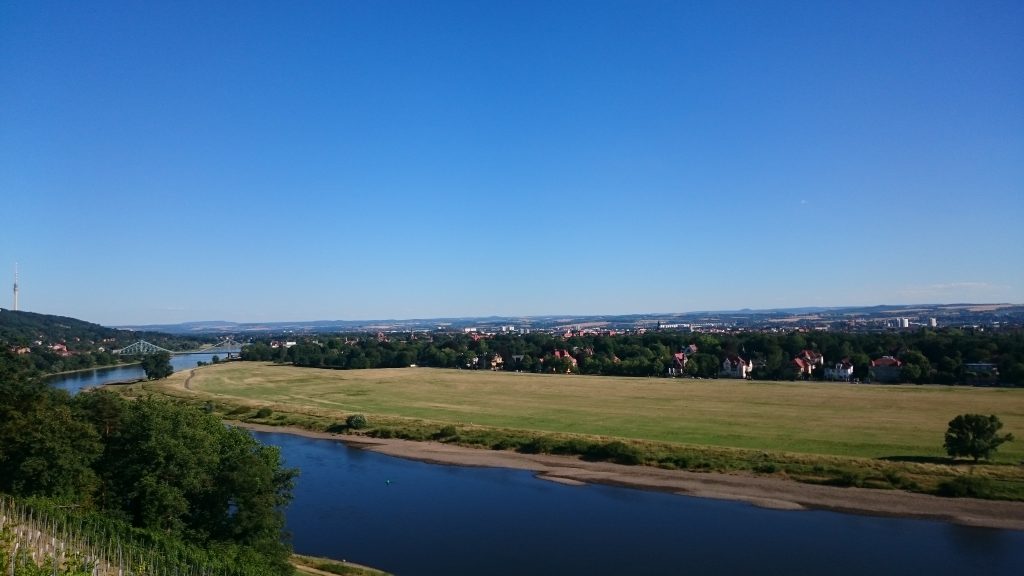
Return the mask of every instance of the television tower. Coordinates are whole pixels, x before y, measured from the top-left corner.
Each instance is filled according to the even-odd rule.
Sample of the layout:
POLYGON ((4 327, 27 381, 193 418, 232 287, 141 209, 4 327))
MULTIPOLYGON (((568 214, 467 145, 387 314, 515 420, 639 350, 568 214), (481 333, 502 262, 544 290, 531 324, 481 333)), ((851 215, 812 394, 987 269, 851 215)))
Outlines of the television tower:
POLYGON ((18 266, 16 261, 15 266, 15 274, 13 288, 13 311, 18 311, 18 295, 19 291, 18 282, 18 266))

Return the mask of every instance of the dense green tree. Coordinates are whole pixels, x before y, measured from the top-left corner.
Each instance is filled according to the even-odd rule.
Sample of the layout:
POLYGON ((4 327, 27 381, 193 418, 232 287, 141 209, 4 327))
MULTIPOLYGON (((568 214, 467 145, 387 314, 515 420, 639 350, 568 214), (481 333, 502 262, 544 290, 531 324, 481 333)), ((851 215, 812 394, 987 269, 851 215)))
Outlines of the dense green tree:
POLYGON ((994 415, 985 416, 980 414, 960 414, 949 422, 944 441, 944 446, 948 454, 952 457, 966 456, 972 458, 976 461, 980 459, 988 459, 997 448, 1005 442, 1013 440, 1013 434, 998 435, 998 431, 1003 427, 1002 422, 994 415))
POLYGON ((218 419, 195 408, 152 399, 143 399, 125 404, 119 433, 108 438, 101 462, 104 483, 111 494, 117 494, 107 502, 113 510, 123 514, 137 526, 173 533, 202 544, 220 541, 230 541, 255 547, 274 562, 286 562, 288 550, 280 541, 283 525, 282 506, 288 502, 295 471, 282 469, 278 449, 258 444, 246 431, 224 426, 218 419))
POLYGON ((165 378, 169 376, 174 372, 170 362, 170 354, 163 352, 144 356, 141 361, 141 365, 146 375, 147 379, 152 380, 165 378))
POLYGON ((0 492, 23 496, 44 496, 72 502, 86 512, 99 511, 173 538, 187 540, 251 565, 272 566, 277 574, 289 573, 290 550, 283 537, 283 508, 289 500, 295 471, 283 468, 278 449, 259 444, 246 430, 225 427, 219 419, 197 408, 151 399, 127 401, 112 393, 100 391, 80 394, 74 398, 41 382, 29 359, 0 349, 0 492))
POLYGON ((1 380, 0 385, 0 491, 21 495, 37 495, 52 496, 89 502, 97 488, 98 480, 92 466, 102 450, 96 430, 87 423, 75 418, 66 392, 54 390, 37 381, 1 380))
POLYGON ((916 364, 904 364, 900 371, 900 377, 903 382, 916 382, 922 377, 922 369, 916 364))

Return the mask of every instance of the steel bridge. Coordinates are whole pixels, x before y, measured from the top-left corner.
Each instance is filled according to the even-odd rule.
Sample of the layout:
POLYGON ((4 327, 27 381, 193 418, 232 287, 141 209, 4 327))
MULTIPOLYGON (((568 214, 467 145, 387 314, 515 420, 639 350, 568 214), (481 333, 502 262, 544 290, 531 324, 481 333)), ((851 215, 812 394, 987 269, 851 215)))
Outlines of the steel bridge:
POLYGON ((243 344, 230 337, 213 344, 204 345, 195 350, 175 351, 169 350, 143 340, 134 343, 119 350, 115 350, 113 353, 118 355, 127 356, 146 355, 164 352, 173 355, 205 354, 218 353, 223 353, 227 354, 240 352, 243 344))

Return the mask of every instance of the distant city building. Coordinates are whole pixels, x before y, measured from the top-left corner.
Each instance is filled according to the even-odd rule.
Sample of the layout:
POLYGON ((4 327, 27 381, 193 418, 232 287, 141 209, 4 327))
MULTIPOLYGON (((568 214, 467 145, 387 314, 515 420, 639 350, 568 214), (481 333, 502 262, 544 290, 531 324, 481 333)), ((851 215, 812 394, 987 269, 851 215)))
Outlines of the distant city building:
POLYGON ((929 318, 928 322, 928 326, 933 328, 937 327, 937 319, 935 318, 929 318))

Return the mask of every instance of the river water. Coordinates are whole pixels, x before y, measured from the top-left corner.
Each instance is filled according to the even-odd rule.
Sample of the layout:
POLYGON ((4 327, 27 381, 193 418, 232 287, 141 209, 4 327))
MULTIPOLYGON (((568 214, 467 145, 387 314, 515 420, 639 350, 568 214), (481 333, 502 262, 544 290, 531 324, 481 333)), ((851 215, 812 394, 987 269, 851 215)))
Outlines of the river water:
MULTIPOLYGON (((107 383, 131 381, 144 378, 145 374, 140 365, 128 365, 93 369, 52 376, 49 380, 52 386, 62 389, 74 394, 85 388, 97 387, 107 383)), ((199 361, 210 363, 214 354, 193 354, 189 355, 171 356, 171 365, 175 372, 196 367, 199 361)), ((219 358, 225 358, 226 354, 221 353, 219 358)))
POLYGON ((528 471, 436 465, 401 459, 348 447, 338 442, 276 433, 253 433, 262 442, 280 447, 287 465, 301 469, 287 517, 296 552, 361 562, 402 575, 490 575, 557 574, 561 575, 766 574, 790 575, 803 574, 859 575, 864 574, 1021 574, 1024 567, 1024 532, 972 528, 921 520, 869 517, 821 511, 784 511, 761 509, 747 504, 596 485, 568 486, 536 478, 528 471))
MULTIPOLYGON (((564 576, 697 574, 836 575, 884 574, 1017 575, 1024 573, 1024 532, 974 528, 923 520, 871 517, 820 511, 782 511, 757 508, 748 504, 597 485, 569 486, 534 478, 530 471, 433 465, 359 450, 335 441, 256 431, 256 439, 281 448, 286 465, 301 469, 286 516, 296 552, 369 564, 402 576, 424 576, 556 574, 564 576)), ((81 373, 62 376, 54 385, 71 390, 82 380, 81 373)), ((133 378, 112 370, 108 382, 133 378)), ((190 363, 175 369, 190 367, 203 358, 184 356, 190 363)), ((88 379, 87 387, 102 383, 88 379)))

